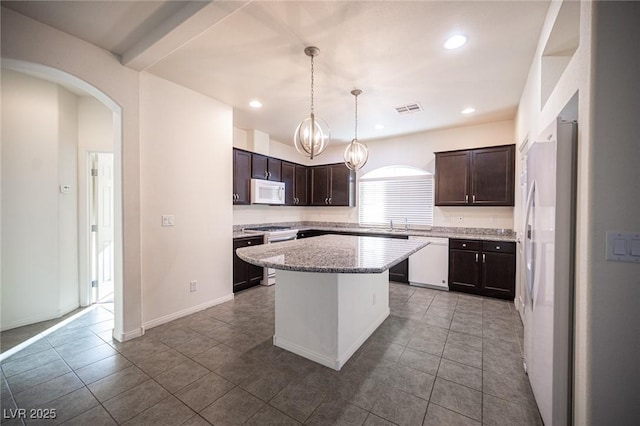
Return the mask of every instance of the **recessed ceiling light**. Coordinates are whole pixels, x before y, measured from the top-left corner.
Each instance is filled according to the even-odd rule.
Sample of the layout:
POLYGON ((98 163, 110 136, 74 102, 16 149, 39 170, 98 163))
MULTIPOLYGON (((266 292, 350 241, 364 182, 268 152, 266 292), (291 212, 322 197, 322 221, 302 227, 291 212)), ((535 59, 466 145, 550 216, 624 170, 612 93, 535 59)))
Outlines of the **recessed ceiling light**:
POLYGON ((256 100, 252 100, 249 104, 251 108, 260 108, 262 107, 262 103, 260 101, 256 100))
POLYGON ((469 114, 475 112, 475 109, 471 107, 469 107, 464 109, 460 112, 464 114, 469 114))
POLYGON ((467 41, 467 37, 463 35, 459 34, 458 34, 451 37, 444 43, 444 47, 447 49, 456 49, 464 45, 467 41))
POLYGON ((384 129, 384 125, 380 124, 376 124, 375 127, 376 130, 380 130, 384 129))

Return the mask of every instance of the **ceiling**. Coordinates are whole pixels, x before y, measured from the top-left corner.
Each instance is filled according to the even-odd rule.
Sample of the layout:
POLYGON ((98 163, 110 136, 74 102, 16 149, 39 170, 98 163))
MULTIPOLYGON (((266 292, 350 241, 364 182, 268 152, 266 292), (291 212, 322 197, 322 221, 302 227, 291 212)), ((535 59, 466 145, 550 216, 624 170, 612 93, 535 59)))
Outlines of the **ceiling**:
POLYGON ((8 1, 2 5, 110 51, 119 56, 125 65, 152 73, 234 106, 234 125, 244 129, 257 129, 270 134, 273 140, 291 144, 293 132, 300 121, 308 116, 310 104, 310 58, 303 53, 305 46, 316 45, 321 51, 315 59, 315 113, 329 123, 334 141, 348 142, 354 135, 354 98, 349 92, 356 87, 364 91, 358 99, 358 136, 362 141, 445 128, 514 118, 550 1, 468 1, 255 1, 8 1), (456 50, 445 50, 442 45, 449 36, 460 32, 468 36, 467 44, 456 50), (424 111, 400 116, 393 107, 419 102, 424 111), (248 105, 253 98, 262 101, 263 107, 257 110, 248 105), (463 115, 461 109, 475 107, 475 113, 463 115))

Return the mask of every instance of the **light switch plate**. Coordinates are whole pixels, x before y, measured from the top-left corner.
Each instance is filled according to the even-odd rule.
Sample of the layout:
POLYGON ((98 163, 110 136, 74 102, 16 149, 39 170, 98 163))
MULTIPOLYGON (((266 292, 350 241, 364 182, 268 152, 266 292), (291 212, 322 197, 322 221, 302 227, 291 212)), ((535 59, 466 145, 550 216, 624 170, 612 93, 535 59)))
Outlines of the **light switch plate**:
POLYGON ((629 262, 636 262, 640 263, 640 233, 626 233, 611 231, 606 232, 606 260, 612 261, 629 262))

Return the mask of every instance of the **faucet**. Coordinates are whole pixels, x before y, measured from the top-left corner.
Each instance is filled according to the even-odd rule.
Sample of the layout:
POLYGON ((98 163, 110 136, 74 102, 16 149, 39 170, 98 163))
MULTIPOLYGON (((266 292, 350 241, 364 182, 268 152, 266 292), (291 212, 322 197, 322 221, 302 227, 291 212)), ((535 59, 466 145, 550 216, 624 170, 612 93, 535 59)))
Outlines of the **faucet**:
POLYGON ((408 231, 409 227, 408 226, 408 221, 406 217, 405 218, 405 228, 404 226, 405 231, 408 231))
POLYGON ((390 219, 390 230, 393 230, 393 221, 394 220, 390 219))

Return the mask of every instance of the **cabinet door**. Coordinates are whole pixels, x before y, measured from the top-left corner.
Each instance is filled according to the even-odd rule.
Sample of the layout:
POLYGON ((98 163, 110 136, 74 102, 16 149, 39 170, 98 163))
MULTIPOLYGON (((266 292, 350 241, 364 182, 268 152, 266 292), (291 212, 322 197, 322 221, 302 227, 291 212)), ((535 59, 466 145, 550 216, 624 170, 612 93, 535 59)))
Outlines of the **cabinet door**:
POLYGON ((467 292, 476 294, 480 292, 479 273, 480 269, 479 257, 480 259, 480 251, 468 250, 450 249, 449 254, 449 285, 451 290, 467 292))
POLYGON ((251 177, 255 179, 268 179, 268 163, 269 157, 262 155, 253 153, 252 158, 252 168, 251 177))
POLYGON ((295 164, 283 161, 281 167, 282 174, 281 181, 285 183, 285 205, 295 205, 295 190, 296 172, 296 168, 295 164))
POLYGON ((233 167, 233 191, 236 196, 234 199, 234 204, 250 204, 250 188, 251 170, 252 154, 248 152, 238 150, 234 150, 233 167))
POLYGON ((474 205, 501 206, 514 206, 514 200, 515 149, 514 145, 478 149, 471 151, 471 200, 474 205))
POLYGON ((281 168, 282 160, 274 158, 268 157, 267 164, 268 162, 268 180, 277 181, 281 181, 281 168))
POLYGON ((467 205, 471 200, 469 184, 469 151, 455 151, 457 152, 436 153, 435 158, 435 206, 446 206, 467 205))
POLYGON ((236 251, 237 248, 263 244, 262 237, 251 237, 247 238, 233 239, 233 291, 236 292, 253 286, 259 284, 263 276, 264 268, 250 264, 244 261, 237 256, 236 251))
POLYGON ((329 166, 316 166, 310 168, 310 182, 311 180, 310 189, 310 205, 323 206, 328 205, 329 191, 329 177, 330 170, 329 166))
POLYGON ((487 296, 498 297, 512 300, 515 296, 515 255, 510 253, 504 253, 482 252, 482 279, 481 281, 482 293, 487 296))
POLYGON ((350 170, 343 164, 330 165, 330 177, 329 204, 335 206, 355 206, 354 200, 355 198, 354 190, 355 184, 355 173, 350 170))
POLYGON ((297 205, 308 205, 308 169, 306 166, 296 165, 295 168, 295 184, 294 195, 297 200, 297 205))

